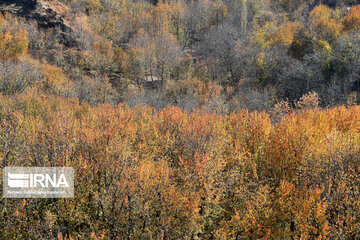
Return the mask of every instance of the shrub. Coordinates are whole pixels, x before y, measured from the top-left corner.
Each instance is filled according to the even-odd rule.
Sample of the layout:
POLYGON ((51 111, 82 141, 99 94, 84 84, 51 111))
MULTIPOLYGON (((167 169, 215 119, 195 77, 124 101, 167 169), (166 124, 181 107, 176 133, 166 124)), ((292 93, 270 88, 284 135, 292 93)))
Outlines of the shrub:
POLYGON ((28 49, 29 42, 26 35, 27 34, 24 30, 20 30, 16 33, 12 33, 9 31, 1 33, 0 34, 0 59, 2 60, 6 60, 15 59, 27 53, 28 49))
POLYGON ((20 93, 24 91, 27 87, 36 85, 41 80, 41 76, 40 72, 36 67, 29 63, 25 62, 19 63, 15 63, 11 61, 6 61, 4 62, 0 62, 0 92, 7 95, 9 94, 20 93))

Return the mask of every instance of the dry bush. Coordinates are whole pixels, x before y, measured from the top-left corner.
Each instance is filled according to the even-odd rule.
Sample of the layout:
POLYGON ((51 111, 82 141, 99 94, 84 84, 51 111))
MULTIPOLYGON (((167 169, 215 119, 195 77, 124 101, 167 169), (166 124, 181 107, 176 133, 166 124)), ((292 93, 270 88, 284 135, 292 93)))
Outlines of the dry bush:
POLYGON ((317 93, 315 92, 311 92, 313 93, 308 93, 303 95, 296 103, 295 101, 295 107, 300 110, 309 109, 318 109, 320 104, 320 99, 317 93))

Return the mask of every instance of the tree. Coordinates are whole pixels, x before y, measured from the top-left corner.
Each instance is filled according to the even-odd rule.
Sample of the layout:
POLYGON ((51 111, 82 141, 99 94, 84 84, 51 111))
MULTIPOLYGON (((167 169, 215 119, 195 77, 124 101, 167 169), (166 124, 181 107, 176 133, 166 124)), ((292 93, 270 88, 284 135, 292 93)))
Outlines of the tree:
POLYGON ((165 81, 169 79, 172 72, 176 66, 178 66, 181 61, 182 57, 182 53, 175 38, 170 34, 166 32, 162 32, 158 33, 154 36, 148 34, 142 30, 137 35, 131 42, 131 49, 135 50, 139 52, 140 62, 140 68, 144 69, 143 76, 137 76, 143 78, 146 76, 150 76, 153 78, 158 78, 163 81, 165 81))
POLYGON ((332 40, 338 37, 341 32, 343 28, 343 26, 339 20, 340 16, 338 15, 340 15, 338 10, 333 10, 328 7, 324 5, 320 5, 316 7, 310 12, 310 19, 309 19, 311 27, 315 30, 318 35, 325 40, 332 40))
POLYGON ((345 31, 349 31, 357 29, 359 29, 360 23, 360 5, 357 6, 352 8, 351 8, 350 12, 342 19, 344 25, 344 29, 345 31))
POLYGON ((236 64, 233 53, 234 46, 239 37, 237 29, 228 24, 221 24, 220 26, 211 28, 211 30, 204 36, 204 40, 199 43, 197 53, 202 59, 204 59, 209 71, 210 78, 215 81, 227 82, 227 78, 229 78, 229 81, 235 81, 234 70, 236 64))

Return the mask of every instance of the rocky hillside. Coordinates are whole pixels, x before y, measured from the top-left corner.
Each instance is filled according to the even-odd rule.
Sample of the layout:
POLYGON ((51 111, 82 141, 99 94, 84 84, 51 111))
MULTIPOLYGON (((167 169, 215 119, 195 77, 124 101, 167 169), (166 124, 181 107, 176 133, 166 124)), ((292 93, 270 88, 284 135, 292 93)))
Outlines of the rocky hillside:
POLYGON ((72 37, 73 29, 67 24, 65 22, 63 18, 57 11, 53 9, 52 4, 60 4, 55 1, 47 2, 36 0, 5 0, 0 6, 0 11, 4 13, 8 12, 20 17, 23 17, 30 21, 32 20, 36 22, 39 28, 45 29, 52 28, 57 28, 61 32, 59 41, 65 45, 69 47, 73 47, 77 45, 76 40, 72 37))

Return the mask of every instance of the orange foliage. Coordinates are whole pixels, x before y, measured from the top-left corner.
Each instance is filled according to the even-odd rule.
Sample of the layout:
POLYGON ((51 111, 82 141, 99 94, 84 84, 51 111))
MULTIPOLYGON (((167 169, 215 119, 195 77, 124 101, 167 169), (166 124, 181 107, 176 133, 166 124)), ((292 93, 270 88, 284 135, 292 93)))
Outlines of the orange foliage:
POLYGON ((324 5, 317 5, 310 13, 310 22, 313 28, 316 30, 317 34, 318 34, 324 38, 336 38, 341 32, 343 28, 343 26, 339 18, 339 13, 336 11, 324 5))
MULTIPOLYGON (((346 239, 358 239, 358 225, 360 218, 360 177, 360 107, 355 105, 324 110, 304 108, 300 111, 287 114, 274 125, 266 112, 249 112, 244 110, 226 115, 196 111, 189 113, 173 106, 158 111, 147 107, 129 108, 125 105, 113 106, 106 104, 91 107, 86 104, 80 105, 77 100, 28 94, 11 97, 0 96, 0 144, 8 148, 0 147, 0 164, 31 166, 71 166, 75 168, 76 190, 75 199, 44 205, 35 200, 17 201, 2 201, 2 206, 8 211, 0 213, 4 223, 2 235, 8 239, 18 236, 25 239, 34 237, 34 231, 26 231, 30 226, 38 232, 45 229, 51 232, 65 221, 91 227, 88 232, 94 238, 121 238, 126 236, 130 239, 167 237, 171 239, 190 238, 194 236, 205 239, 217 238, 230 239, 236 238, 271 239, 334 239, 340 231, 346 239), (49 224, 45 226, 39 216, 45 216, 49 224), (25 227, 14 232, 14 224, 25 227), (61 221, 57 218, 59 210, 62 214, 61 221)), ((75 228, 70 228, 64 237, 73 236, 87 237, 75 228)), ((62 74, 56 69, 46 67, 49 79, 62 74)), ((309 95, 299 101, 299 106, 307 106, 309 95)), ((194 85, 204 87, 202 82, 194 85)))
POLYGON ((28 40, 26 31, 20 30, 18 32, 14 33, 9 32, 9 31, 2 33, 0 33, 0 59, 3 60, 15 59, 22 55, 26 54, 28 50, 29 41, 28 40))
POLYGON ((196 78, 192 78, 190 79, 181 81, 180 84, 180 91, 184 91, 188 93, 192 93, 196 95, 199 98, 201 105, 205 104, 205 103, 214 98, 219 97, 221 89, 221 87, 216 83, 211 81, 205 82, 200 80, 196 78))
POLYGON ((114 54, 113 51, 112 47, 112 43, 111 41, 103 40, 101 41, 95 41, 93 44, 93 50, 97 53, 99 53, 103 55, 109 59, 112 59, 114 54))
POLYGON ((271 44, 278 43, 280 43, 287 47, 289 47, 292 43, 294 39, 294 34, 295 36, 296 31, 298 31, 302 28, 302 24, 299 22, 286 22, 285 24, 281 25, 279 29, 273 34, 270 36, 270 40, 271 44))
POLYGON ((350 31, 355 29, 359 29, 360 27, 360 5, 357 6, 352 8, 348 14, 343 19, 342 18, 345 29, 345 30, 350 31))
POLYGON ((5 15, 0 14, 0 60, 11 60, 16 59, 26 54, 28 50, 29 42, 26 31, 21 29, 17 29, 18 24, 18 20, 10 14, 6 13, 5 15))

